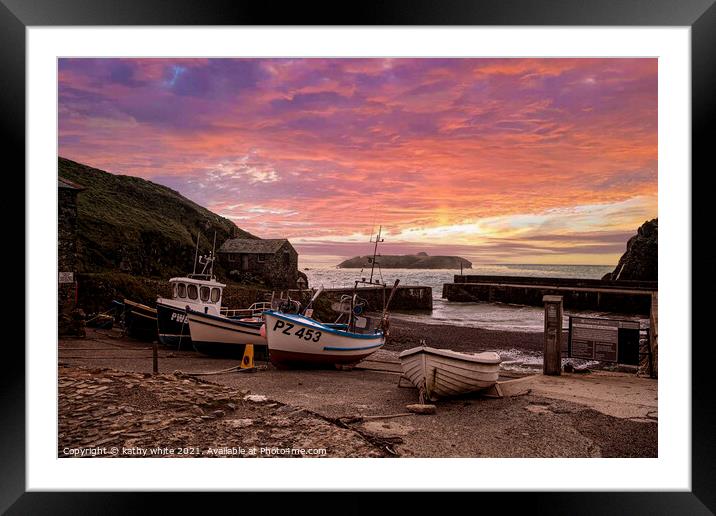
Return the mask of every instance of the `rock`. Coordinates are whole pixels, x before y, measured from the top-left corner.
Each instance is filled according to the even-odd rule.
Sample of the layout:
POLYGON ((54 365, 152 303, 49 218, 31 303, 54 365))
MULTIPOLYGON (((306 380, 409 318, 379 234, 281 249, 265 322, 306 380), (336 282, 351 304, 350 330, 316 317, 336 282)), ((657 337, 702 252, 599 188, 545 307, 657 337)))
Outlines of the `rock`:
MULTIPOLYGON (((423 252, 413 255, 382 255, 380 264, 382 269, 397 268, 420 269, 470 269, 472 265, 471 262, 463 258, 455 256, 429 256, 423 252)), ((338 268, 361 268, 370 267, 370 261, 373 256, 357 256, 344 261, 337 265, 338 268)))
POLYGON ((410 412, 418 414, 434 414, 436 411, 436 406, 431 404, 409 404, 411 405, 406 405, 406 409, 410 412))
POLYGON ((234 419, 226 420, 225 423, 230 426, 236 428, 242 428, 247 427, 253 425, 253 420, 244 418, 245 419, 234 419))
POLYGON ((628 240, 625 252, 612 273, 608 273, 601 279, 608 280, 628 280, 657 281, 658 277, 658 218, 646 222, 638 228, 637 234, 628 240))
POLYGON ((576 366, 568 362, 563 367, 564 372, 568 373, 581 374, 587 374, 592 372, 585 366, 576 366))
POLYGON ((253 394, 255 395, 248 395, 244 396, 243 400, 250 401, 255 403, 259 403, 267 401, 267 397, 263 395, 259 395, 253 394))

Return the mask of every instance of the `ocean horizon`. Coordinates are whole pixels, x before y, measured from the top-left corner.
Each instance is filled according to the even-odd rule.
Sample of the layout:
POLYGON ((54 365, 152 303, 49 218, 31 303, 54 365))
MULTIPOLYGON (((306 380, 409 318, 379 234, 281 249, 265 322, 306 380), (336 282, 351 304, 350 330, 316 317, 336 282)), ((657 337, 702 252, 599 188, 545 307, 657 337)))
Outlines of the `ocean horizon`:
MULTIPOLYGON (((395 279, 400 279, 401 285, 422 286, 432 286, 433 310, 429 313, 407 313, 393 312, 392 317, 430 324, 442 324, 500 330, 508 330, 531 332, 542 332, 544 323, 544 311, 542 307, 480 302, 450 302, 441 297, 443 283, 452 283, 455 275, 460 273, 460 269, 377 269, 373 270, 373 280, 392 285, 395 279)), ((605 273, 613 271, 614 266, 605 265, 485 264, 473 264, 473 268, 462 271, 471 274, 541 277, 557 277, 591 279, 600 279, 605 273)), ((348 288, 353 286, 355 281, 363 278, 370 280, 371 269, 347 269, 326 266, 318 267, 307 266, 301 269, 308 277, 309 287, 316 288, 322 285, 325 288, 348 288)), ((607 315, 601 312, 565 310, 565 328, 569 314, 596 317, 607 315)))

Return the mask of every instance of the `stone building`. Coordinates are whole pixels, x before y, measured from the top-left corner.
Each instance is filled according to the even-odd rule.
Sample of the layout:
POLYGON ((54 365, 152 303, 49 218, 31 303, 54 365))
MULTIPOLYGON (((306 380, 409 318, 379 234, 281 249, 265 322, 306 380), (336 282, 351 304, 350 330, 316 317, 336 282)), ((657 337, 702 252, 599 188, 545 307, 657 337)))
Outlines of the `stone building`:
POLYGON ((58 316, 60 333, 72 332, 72 314, 76 304, 77 280, 77 196, 84 188, 77 184, 63 178, 58 178, 58 311, 58 316))
POLYGON ((230 278, 239 281, 260 281, 272 288, 280 289, 297 288, 297 280, 304 275, 298 271, 298 253, 287 239, 246 239, 237 238, 226 240, 217 252, 218 261, 226 270, 230 278))

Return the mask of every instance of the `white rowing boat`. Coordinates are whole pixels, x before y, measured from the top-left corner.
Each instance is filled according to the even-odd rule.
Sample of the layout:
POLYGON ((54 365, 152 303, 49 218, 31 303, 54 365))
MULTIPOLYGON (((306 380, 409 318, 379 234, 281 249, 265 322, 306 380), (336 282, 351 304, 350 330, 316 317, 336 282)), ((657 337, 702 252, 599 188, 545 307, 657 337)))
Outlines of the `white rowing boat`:
POLYGON ((421 346, 401 352, 399 356, 404 374, 429 400, 481 391, 491 387, 498 381, 501 359, 496 352, 484 352, 475 354, 461 353, 449 350, 421 346))

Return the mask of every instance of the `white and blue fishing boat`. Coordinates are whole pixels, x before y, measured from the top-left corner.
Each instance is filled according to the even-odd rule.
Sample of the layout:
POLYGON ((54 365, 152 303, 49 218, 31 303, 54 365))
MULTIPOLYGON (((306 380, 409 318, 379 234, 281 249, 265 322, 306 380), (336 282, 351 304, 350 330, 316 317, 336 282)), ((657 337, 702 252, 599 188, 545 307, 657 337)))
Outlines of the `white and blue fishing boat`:
MULTIPOLYGON (((385 344, 387 324, 387 307, 397 287, 397 280, 381 318, 359 317, 354 309, 357 296, 353 294, 353 302, 349 313, 348 323, 340 324, 324 323, 311 318, 309 309, 301 314, 289 314, 271 310, 264 313, 266 324, 262 331, 265 332, 271 362, 278 367, 345 365, 354 365, 374 353, 385 344)), ((314 299, 320 294, 320 289, 314 299)))

